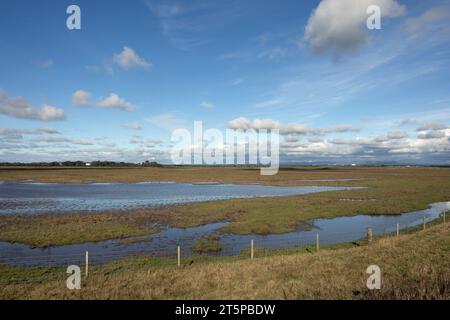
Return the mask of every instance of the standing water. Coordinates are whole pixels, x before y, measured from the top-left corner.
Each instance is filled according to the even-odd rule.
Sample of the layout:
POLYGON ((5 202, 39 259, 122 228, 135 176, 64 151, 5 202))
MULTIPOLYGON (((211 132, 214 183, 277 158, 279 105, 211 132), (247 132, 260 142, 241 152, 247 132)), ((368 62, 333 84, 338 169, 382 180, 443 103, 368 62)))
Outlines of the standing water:
POLYGON ((159 182, 127 183, 62 184, 2 182, 0 186, 0 214, 64 213, 71 212, 91 212, 113 210, 133 210, 156 206, 241 198, 284 196, 302 195, 311 193, 327 191, 360 189, 360 187, 308 186, 285 187, 260 185, 220 184, 198 184, 159 182))
POLYGON ((221 234, 218 230, 223 227, 227 226, 230 222, 219 222, 191 228, 168 228, 156 234, 138 238, 129 238, 127 243, 120 239, 89 243, 68 245, 45 248, 33 248, 24 244, 0 242, 0 263, 4 263, 16 265, 59 265, 66 266, 70 264, 82 263, 85 250, 89 251, 90 262, 103 263, 126 256, 135 255, 148 255, 164 257, 175 257, 176 247, 181 244, 184 256, 192 254, 191 246, 203 236, 213 234, 219 236, 223 247, 221 255, 234 255, 249 247, 251 239, 257 247, 276 248, 292 248, 314 243, 318 232, 320 236, 320 241, 323 245, 352 241, 365 237, 367 227, 372 227, 374 235, 395 232, 397 222, 402 229, 420 225, 425 217, 427 222, 437 218, 443 213, 450 210, 450 202, 433 203, 430 208, 399 215, 389 215, 379 216, 359 215, 326 219, 317 219, 309 221, 312 229, 281 234, 261 235, 247 235, 221 234))

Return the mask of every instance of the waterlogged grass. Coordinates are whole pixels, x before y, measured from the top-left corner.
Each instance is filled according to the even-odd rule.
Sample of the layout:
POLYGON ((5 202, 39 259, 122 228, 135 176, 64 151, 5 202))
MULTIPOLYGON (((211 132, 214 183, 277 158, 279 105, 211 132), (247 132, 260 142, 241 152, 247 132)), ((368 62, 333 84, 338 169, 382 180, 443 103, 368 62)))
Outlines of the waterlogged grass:
POLYGON ((215 253, 216 254, 221 252, 222 250, 222 245, 220 239, 220 237, 215 235, 208 235, 199 239, 192 247, 192 251, 198 254, 211 254, 215 253))
POLYGON ((367 189, 327 192, 305 195, 282 197, 226 200, 156 208, 152 208, 124 213, 107 213, 60 215, 39 215, 32 219, 28 217, 10 217, 0 216, 0 240, 22 242, 40 246, 51 244, 62 244, 125 237, 133 237, 155 232, 150 226, 159 224, 186 228, 226 220, 232 222, 219 231, 240 234, 264 234, 289 232, 299 229, 305 221, 317 218, 330 218, 346 215, 367 214, 371 215, 403 213, 427 208, 430 203, 450 200, 450 168, 362 167, 300 167, 282 168, 276 176, 260 176, 258 169, 247 168, 173 167, 171 168, 116 168, 62 169, 58 168, 32 169, 27 168, 15 169, 0 169, 0 180, 29 180, 53 182, 131 182, 157 180, 162 181, 196 182, 247 183, 258 183, 283 186, 326 185, 367 186, 367 189), (322 179, 359 179, 354 181, 316 181, 322 179))
POLYGON ((182 267, 176 267, 176 259, 157 259, 146 257, 128 258, 102 265, 91 266, 88 278, 82 277, 82 290, 68 290, 65 285, 66 274, 64 268, 31 268, 0 266, 0 298, 5 299, 273 299, 450 299, 450 268, 448 264, 450 252, 450 224, 436 223, 425 230, 400 235, 377 238, 369 244, 363 242, 341 244, 322 248, 317 254, 312 247, 285 250, 255 251, 255 260, 250 260, 247 250, 235 257, 214 257, 200 256, 182 260, 182 267), (369 291, 366 286, 366 268, 373 264, 379 265, 382 272, 382 290, 369 291))
POLYGON ((156 232, 156 230, 142 225, 138 225, 123 214, 104 213, 96 215, 79 214, 61 215, 6 216, 2 216, 0 220, 0 241, 5 241, 25 243, 38 247, 98 241, 136 236, 141 236, 151 234, 156 232))

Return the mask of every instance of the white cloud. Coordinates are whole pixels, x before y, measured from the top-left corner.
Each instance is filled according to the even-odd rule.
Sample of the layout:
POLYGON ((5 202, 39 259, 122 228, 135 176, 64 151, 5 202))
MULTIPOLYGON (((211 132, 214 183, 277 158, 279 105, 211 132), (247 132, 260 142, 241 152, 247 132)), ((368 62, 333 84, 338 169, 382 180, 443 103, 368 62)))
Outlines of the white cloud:
POLYGON ((251 123, 247 118, 243 117, 239 117, 228 122, 228 128, 233 129, 238 129, 247 130, 251 128, 251 123))
POLYGON ((381 13, 382 17, 397 17, 403 15, 407 9, 395 0, 341 0, 337 1, 333 0, 322 0, 319 5, 313 12, 310 17, 306 27, 304 36, 307 41, 315 52, 320 53, 329 52, 337 54, 356 48, 367 42, 369 35, 366 25, 366 21, 368 17, 366 10, 369 5, 378 5, 381 9, 381 13))
POLYGON ((58 143, 67 143, 77 145, 92 145, 94 144, 89 141, 84 139, 71 139, 61 136, 41 136, 36 138, 32 141, 47 143, 49 144, 58 143))
POLYGON ((447 129, 449 126, 446 125, 441 123, 433 122, 429 122, 431 123, 427 123, 419 127, 416 131, 420 131, 435 130, 440 130, 447 129))
POLYGON ((158 127, 169 130, 173 130, 178 128, 182 128, 186 127, 186 121, 183 119, 179 118, 174 115, 170 113, 166 113, 154 116, 145 118, 145 122, 146 121, 158 127))
POLYGON ((129 143, 138 145, 143 148, 153 148, 162 144, 162 141, 158 139, 144 139, 141 137, 136 137, 132 139, 131 139, 129 143))
POLYGON ((444 131, 425 131, 427 132, 422 132, 417 135, 418 138, 421 139, 436 139, 445 137, 446 135, 444 131))
POLYGON ((388 139, 389 132, 382 136, 377 138, 365 137, 343 138, 334 138, 326 140, 316 140, 316 141, 301 139, 285 139, 281 145, 281 154, 289 157, 292 159, 324 159, 329 162, 333 158, 340 162, 345 158, 352 162, 356 160, 366 162, 369 160, 379 163, 388 163, 392 161, 408 162, 437 163, 442 163, 442 159, 447 159, 450 152, 450 129, 439 135, 427 138, 409 139, 406 138, 396 139, 400 135, 393 135, 394 139, 388 139))
POLYGON ((209 109, 214 107, 214 104, 212 102, 206 101, 202 101, 200 104, 201 107, 209 109))
POLYGON ((0 128, 0 136, 2 136, 8 140, 12 140, 11 139, 15 140, 22 139, 24 134, 25 135, 30 135, 51 134, 60 134, 60 132, 53 128, 45 127, 40 127, 42 128, 28 129, 18 129, 4 128, 0 128))
POLYGON ((408 119, 403 119, 398 122, 399 126, 404 126, 415 125, 419 122, 415 119, 407 118, 408 119))
POLYGON ((391 140, 398 140, 406 138, 409 136, 407 132, 401 131, 389 131, 387 134, 380 136, 374 139, 375 142, 387 142, 391 140))
POLYGON ((39 127, 41 128, 37 128, 33 130, 34 132, 38 133, 55 134, 60 134, 60 132, 53 128, 47 127, 39 127))
POLYGON ((64 110, 59 108, 54 107, 44 103, 41 107, 36 107, 32 106, 30 102, 26 99, 22 97, 8 97, 4 91, 0 88, 0 113, 5 115, 18 118, 44 121, 61 120, 65 119, 64 110))
POLYGON ((82 90, 78 90, 73 93, 72 98, 72 102, 74 105, 88 107, 93 107, 109 109, 115 109, 127 111, 131 111, 134 109, 134 105, 119 96, 115 93, 111 93, 108 97, 101 99, 95 102, 91 100, 91 95, 89 92, 82 90))
POLYGON ((49 143, 54 143, 69 142, 70 140, 64 137, 60 136, 43 136, 35 139, 33 140, 35 141, 49 143))
POLYGON ((302 134, 319 135, 323 135, 331 133, 353 132, 357 132, 361 129, 355 126, 347 125, 341 125, 322 128, 311 127, 304 124, 298 123, 293 123, 283 124, 278 121, 271 119, 256 119, 252 121, 244 117, 240 117, 235 119, 228 122, 228 128, 233 129, 240 129, 244 130, 253 129, 257 130, 262 129, 278 129, 282 135, 302 134))
POLYGON ((133 110, 133 105, 129 102, 125 101, 125 100, 114 93, 109 93, 111 94, 107 97, 97 102, 96 106, 102 108, 118 109, 122 110, 129 111, 133 110))
POLYGON ((4 137, 3 138, 3 140, 18 140, 22 139, 23 135, 24 132, 22 130, 6 128, 0 128, 0 136, 4 137))
POLYGON ((152 66, 152 63, 145 60, 137 55, 137 53, 131 48, 125 46, 122 51, 121 53, 113 55, 113 60, 117 65, 126 70, 141 68, 146 69, 152 66))
POLYGON ((73 139, 75 140, 70 140, 70 143, 77 145, 93 145, 92 143, 86 140, 82 139, 73 139))
POLYGON ((142 128, 142 127, 138 122, 135 122, 131 123, 123 124, 122 127, 128 129, 137 130, 141 130, 142 128))
POLYGON ((400 139, 402 139, 408 137, 408 133, 407 133, 403 131, 389 131, 387 134, 387 138, 391 140, 400 139))
POLYGON ((87 106, 91 104, 90 98, 91 100, 91 95, 90 93, 83 90, 78 90, 74 92, 72 96, 72 102, 74 105, 81 106, 87 106))

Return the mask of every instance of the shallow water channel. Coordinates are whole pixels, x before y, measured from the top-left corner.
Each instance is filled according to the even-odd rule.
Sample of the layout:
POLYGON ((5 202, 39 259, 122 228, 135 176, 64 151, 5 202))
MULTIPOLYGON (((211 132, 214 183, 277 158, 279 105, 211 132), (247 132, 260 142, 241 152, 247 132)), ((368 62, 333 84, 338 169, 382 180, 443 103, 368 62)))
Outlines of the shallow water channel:
MULTIPOLYGON (((427 222, 437 218, 444 212, 450 210, 450 202, 439 202, 431 205, 428 209, 406 213, 399 215, 379 216, 359 215, 311 220, 306 222, 311 228, 282 234, 254 235, 221 234, 218 230, 230 222, 219 222, 191 228, 166 228, 155 234, 137 238, 119 239, 90 243, 57 246, 46 248, 33 248, 27 244, 0 242, 0 263, 19 265, 37 265, 50 266, 83 263, 85 251, 89 251, 89 260, 94 263, 103 263, 129 255, 150 255, 164 257, 175 257, 178 244, 182 247, 182 256, 192 255, 191 246, 203 236, 213 234, 219 236, 222 246, 221 255, 234 255, 250 246, 250 241, 254 239, 255 247, 276 248, 291 248, 314 243, 318 232, 322 245, 353 241, 366 236, 367 228, 372 227, 374 235, 395 232, 397 222, 401 229, 421 224, 424 217, 427 222)), ((136 208, 132 201, 139 200, 137 206, 144 206, 167 203, 181 203, 219 199, 295 195, 323 191, 353 189, 344 187, 273 187, 257 185, 205 185, 157 183, 135 184, 79 185, 17 184, 4 183, 0 188, 0 203, 6 199, 11 201, 8 207, 2 206, 1 213, 8 214, 19 212, 32 213, 34 207, 47 212, 51 207, 47 201, 52 201, 58 212, 64 207, 64 203, 73 205, 69 209, 61 212, 77 210, 91 211, 121 208, 136 208), (158 190, 145 198, 143 190, 158 190), (126 196, 122 194, 124 189, 136 191, 126 196), (25 206, 11 204, 16 201, 29 203, 25 206), (9 184, 15 188, 3 188, 9 184), (69 191, 78 191, 75 195, 69 191), (118 196, 111 200, 111 195, 118 196), (27 193, 19 192, 27 189, 27 193), (2 191, 7 190, 6 196, 2 191), (86 186, 89 192, 85 191, 86 186)))

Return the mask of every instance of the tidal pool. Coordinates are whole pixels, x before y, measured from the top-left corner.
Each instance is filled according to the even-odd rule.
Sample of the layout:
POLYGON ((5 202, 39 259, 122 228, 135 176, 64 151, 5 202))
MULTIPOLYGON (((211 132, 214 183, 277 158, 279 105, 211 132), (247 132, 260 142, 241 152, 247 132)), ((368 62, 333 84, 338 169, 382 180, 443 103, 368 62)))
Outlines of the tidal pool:
POLYGON ((396 215, 371 216, 367 215, 360 215, 340 217, 328 219, 317 219, 308 221, 312 229, 281 234, 261 235, 246 235, 222 234, 217 230, 229 224, 229 222, 219 222, 196 227, 183 229, 177 228, 168 228, 158 233, 144 237, 112 240, 93 243, 88 243, 41 248, 33 248, 28 245, 16 243, 0 242, 0 263, 28 266, 67 266, 71 264, 84 264, 85 250, 89 251, 89 260, 93 263, 103 263, 127 256, 136 255, 146 255, 175 258, 176 254, 176 246, 181 245, 182 257, 192 254, 191 248, 194 243, 203 236, 213 234, 219 236, 223 247, 220 255, 236 255, 243 249, 248 248, 252 239, 256 247, 275 248, 292 248, 314 243, 318 232, 320 236, 320 243, 324 245, 345 242, 350 242, 365 237, 367 228, 372 227, 374 235, 394 232, 398 222, 401 229, 420 225, 425 217, 427 222, 437 218, 444 212, 450 210, 450 202, 433 203, 428 209, 396 215))
POLYGON ((0 214, 64 213, 71 212, 89 212, 115 210, 134 210, 149 207, 197 202, 243 198, 302 195, 316 192, 357 189, 362 187, 310 186, 283 187, 279 186, 228 184, 198 184, 159 182, 70 184, 2 182, 0 186, 0 214))

